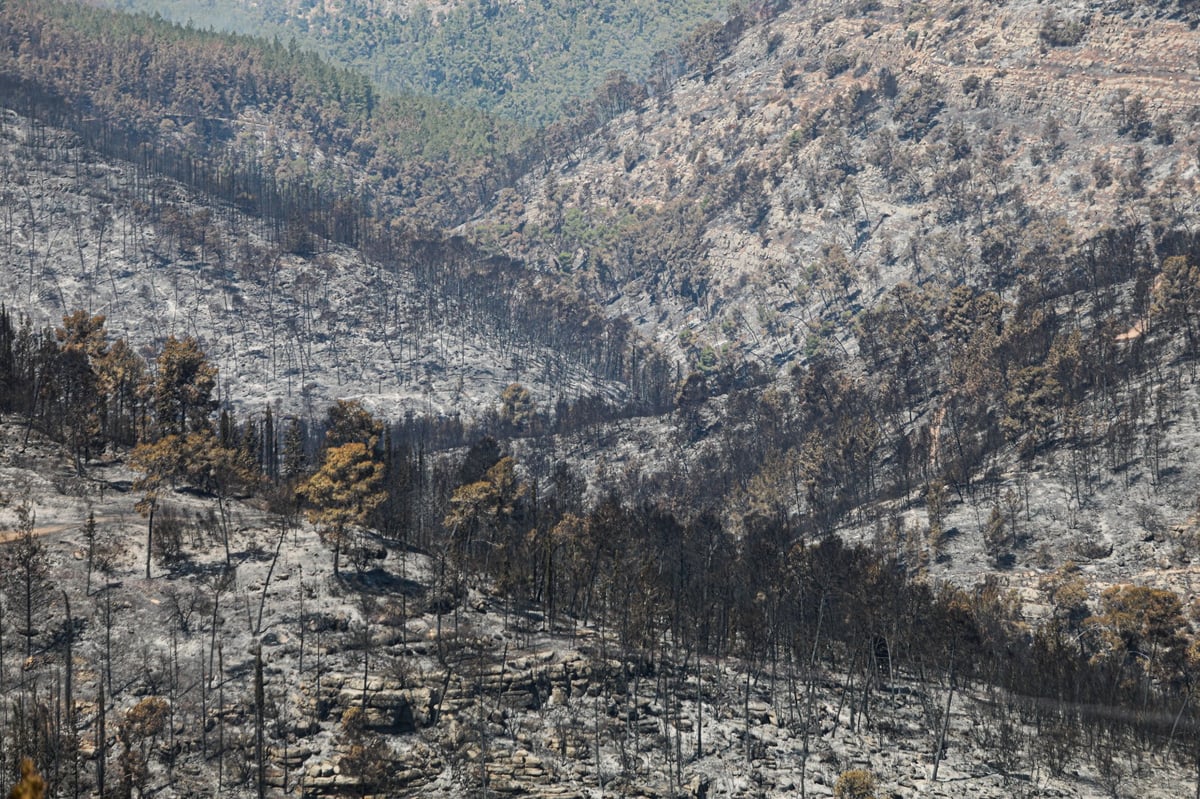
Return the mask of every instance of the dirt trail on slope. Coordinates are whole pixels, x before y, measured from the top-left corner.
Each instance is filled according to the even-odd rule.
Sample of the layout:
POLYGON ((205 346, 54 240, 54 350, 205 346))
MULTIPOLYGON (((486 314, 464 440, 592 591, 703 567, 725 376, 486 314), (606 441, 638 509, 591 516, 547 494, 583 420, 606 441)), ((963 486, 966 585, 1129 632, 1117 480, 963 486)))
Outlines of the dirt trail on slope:
MULTIPOLYGON (((36 526, 32 529, 35 537, 42 537, 68 531, 72 529, 81 529, 86 521, 36 526)), ((20 535, 19 531, 12 529, 0 529, 0 544, 6 543, 16 540, 20 535)), ((106 523, 121 522, 126 520, 124 516, 100 516, 94 518, 97 525, 106 523)))

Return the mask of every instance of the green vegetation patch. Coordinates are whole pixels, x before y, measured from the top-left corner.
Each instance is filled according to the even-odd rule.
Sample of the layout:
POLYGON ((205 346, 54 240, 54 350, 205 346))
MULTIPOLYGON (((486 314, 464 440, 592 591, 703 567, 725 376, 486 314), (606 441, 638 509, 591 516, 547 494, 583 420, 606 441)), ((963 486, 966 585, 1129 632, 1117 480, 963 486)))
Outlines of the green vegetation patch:
POLYGON ((637 79, 647 76, 656 53, 669 48, 702 22, 724 14, 727 4, 721 0, 610 0, 600 3, 579 3, 568 0, 543 0, 519 4, 487 0, 469 0, 435 11, 422 4, 393 12, 370 0, 346 0, 334 6, 303 0, 267 0, 253 5, 230 0, 104 0, 110 7, 160 14, 181 24, 191 21, 227 31, 295 39, 300 45, 354 67, 388 89, 426 94, 532 125, 547 124, 560 116, 569 100, 593 95, 609 70, 620 69, 637 79))

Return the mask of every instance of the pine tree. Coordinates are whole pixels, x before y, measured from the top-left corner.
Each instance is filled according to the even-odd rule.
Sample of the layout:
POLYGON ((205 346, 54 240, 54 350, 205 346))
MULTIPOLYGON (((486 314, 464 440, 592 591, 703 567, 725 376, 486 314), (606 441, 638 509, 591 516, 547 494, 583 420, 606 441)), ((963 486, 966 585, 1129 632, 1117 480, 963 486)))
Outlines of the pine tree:
POLYGON ((33 656, 33 641, 37 633, 34 618, 44 611, 50 588, 49 565, 45 548, 35 534, 36 515, 26 500, 14 507, 17 518, 16 537, 4 550, 0 577, 6 594, 15 605, 21 619, 19 631, 26 641, 25 652, 26 661, 33 656))
POLYGON ((335 548, 334 566, 335 574, 340 573, 340 556, 349 528, 365 523, 371 512, 383 502, 386 496, 381 487, 384 469, 382 464, 364 443, 356 441, 328 449, 320 468, 301 487, 298 492, 311 506, 308 512, 309 521, 322 527, 335 548))
POLYGON ((208 360, 195 338, 189 337, 180 340, 173 337, 168 338, 157 360, 157 374, 154 386, 154 406, 159 426, 164 434, 182 434, 209 428, 209 415, 217 405, 211 397, 216 385, 217 369, 208 360))
POLYGON ((134 490, 143 493, 135 508, 148 518, 146 564, 146 577, 150 579, 154 517, 163 491, 185 476, 220 471, 214 464, 226 461, 215 454, 218 448, 209 418, 216 404, 212 398, 216 383, 217 368, 211 364, 195 339, 190 337, 180 340, 169 337, 156 362, 157 373, 153 388, 153 399, 160 438, 142 441, 131 454, 131 466, 142 474, 134 483, 134 490))
POLYGON ((184 455, 181 436, 172 434, 151 443, 140 444, 131 454, 131 466, 142 474, 133 482, 133 489, 142 495, 134 508, 147 519, 146 558, 146 578, 151 578, 151 565, 154 519, 162 494, 184 470, 184 455))
POLYGON ((55 336, 59 344, 57 379, 68 443, 74 456, 77 471, 82 472, 82 459, 90 453, 92 446, 103 431, 102 411, 105 404, 96 368, 108 354, 103 314, 93 316, 82 310, 63 317, 63 326, 55 329, 55 336))

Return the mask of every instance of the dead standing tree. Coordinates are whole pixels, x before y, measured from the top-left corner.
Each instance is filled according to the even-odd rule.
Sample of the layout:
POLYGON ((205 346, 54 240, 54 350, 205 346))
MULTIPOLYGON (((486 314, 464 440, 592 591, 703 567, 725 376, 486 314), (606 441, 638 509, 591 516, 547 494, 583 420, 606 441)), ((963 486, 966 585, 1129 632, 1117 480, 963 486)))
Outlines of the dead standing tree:
POLYGON ((25 657, 27 661, 32 657, 34 639, 37 633, 35 618, 45 608, 49 590, 48 566, 45 549, 34 534, 36 515, 27 501, 22 501, 14 507, 17 518, 16 537, 5 549, 0 560, 4 566, 0 579, 10 604, 16 607, 19 617, 19 632, 25 639, 25 657))

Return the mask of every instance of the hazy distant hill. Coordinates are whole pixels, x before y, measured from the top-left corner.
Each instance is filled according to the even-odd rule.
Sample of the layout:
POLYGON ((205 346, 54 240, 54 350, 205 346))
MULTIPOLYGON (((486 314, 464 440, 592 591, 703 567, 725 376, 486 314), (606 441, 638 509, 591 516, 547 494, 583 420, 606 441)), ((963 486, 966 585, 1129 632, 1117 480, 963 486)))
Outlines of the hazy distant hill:
POLYGON ((224 30, 296 40, 364 73, 385 87, 429 94, 463 106, 487 110, 529 125, 546 124, 561 116, 570 101, 590 97, 610 70, 620 70, 639 80, 647 76, 655 58, 672 58, 671 50, 691 29, 726 12, 726 4, 717 0, 610 0, 604 3, 581 3, 564 0, 524 3, 501 0, 472 0, 437 3, 354 0, 336 3, 275 0, 253 3, 228 0, 103 0, 109 7, 160 13, 168 19, 224 30))

